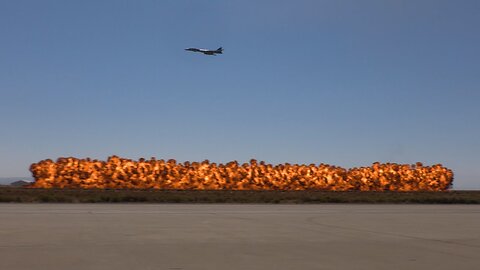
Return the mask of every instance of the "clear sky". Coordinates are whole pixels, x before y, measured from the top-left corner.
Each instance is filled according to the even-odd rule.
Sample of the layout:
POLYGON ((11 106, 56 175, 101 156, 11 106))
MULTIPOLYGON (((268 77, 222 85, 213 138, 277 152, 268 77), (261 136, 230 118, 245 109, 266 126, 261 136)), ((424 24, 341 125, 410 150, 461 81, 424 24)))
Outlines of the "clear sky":
POLYGON ((217 162, 244 161, 254 158, 272 163, 325 163, 345 167, 368 166, 375 161, 405 163, 420 161, 428 165, 440 163, 455 171, 455 189, 480 189, 480 1, 413 0, 409 1, 305 0, 288 1, 276 0, 140 1, 98 0, 68 1, 0 0, 0 177, 29 176, 29 164, 48 158, 55 159, 61 156, 87 157, 104 159, 113 154, 128 158, 152 157, 196 161, 207 159, 217 162), (225 49, 223 56, 210 56, 184 51, 186 47, 217 48, 221 46, 225 49))

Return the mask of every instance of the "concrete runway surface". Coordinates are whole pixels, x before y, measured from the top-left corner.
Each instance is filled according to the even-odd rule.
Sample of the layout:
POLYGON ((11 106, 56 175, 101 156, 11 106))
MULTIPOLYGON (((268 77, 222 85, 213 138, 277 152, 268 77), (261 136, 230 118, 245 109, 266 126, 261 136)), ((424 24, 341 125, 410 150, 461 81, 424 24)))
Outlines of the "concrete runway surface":
POLYGON ((314 269, 450 269, 480 269, 480 206, 472 205, 230 205, 161 204, 0 204, 0 270, 26 269, 63 270, 114 269, 118 270, 163 269, 285 269, 291 270, 314 269))

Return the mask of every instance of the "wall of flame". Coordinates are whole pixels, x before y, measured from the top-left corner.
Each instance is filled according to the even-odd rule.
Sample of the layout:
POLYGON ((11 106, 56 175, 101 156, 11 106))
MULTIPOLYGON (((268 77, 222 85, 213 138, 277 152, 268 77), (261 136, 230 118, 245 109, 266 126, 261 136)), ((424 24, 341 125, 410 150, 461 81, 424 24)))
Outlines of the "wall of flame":
POLYGON ((252 159, 249 163, 240 164, 234 161, 223 164, 212 163, 207 160, 200 162, 189 162, 179 163, 175 160, 158 160, 154 158, 134 160, 111 156, 106 161, 72 158, 59 158, 55 161, 47 159, 31 165, 30 170, 36 181, 30 187, 37 188, 65 188, 98 189, 116 188, 125 189, 169 189, 192 190, 296 190, 367 191, 443 191, 451 187, 453 180, 453 171, 438 164, 431 166, 425 166, 419 162, 415 164, 375 163, 371 166, 348 169, 325 164, 316 165, 292 164, 287 163, 274 165, 252 159))

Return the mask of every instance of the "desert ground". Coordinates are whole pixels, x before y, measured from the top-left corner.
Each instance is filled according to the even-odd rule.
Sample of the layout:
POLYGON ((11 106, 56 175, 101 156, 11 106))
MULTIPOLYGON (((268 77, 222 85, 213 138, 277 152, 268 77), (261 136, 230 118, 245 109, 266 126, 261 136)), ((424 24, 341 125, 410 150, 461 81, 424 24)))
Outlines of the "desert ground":
POLYGON ((14 187, 0 187, 0 202, 5 203, 11 202, 20 203, 126 203, 136 202, 143 203, 256 203, 291 204, 296 203, 300 204, 345 203, 412 204, 480 204, 480 191, 458 191, 450 190, 442 192, 400 192, 384 191, 380 192, 372 191, 330 191, 308 190, 291 191, 245 190, 157 190, 147 189, 143 190, 135 189, 45 189, 14 187))
POLYGON ((429 205, 319 204, 314 205, 206 204, 6 204, 0 204, 0 269, 16 270, 25 269, 73 270, 102 269, 130 270, 135 269, 309 269, 476 269, 480 264, 480 205, 429 205))

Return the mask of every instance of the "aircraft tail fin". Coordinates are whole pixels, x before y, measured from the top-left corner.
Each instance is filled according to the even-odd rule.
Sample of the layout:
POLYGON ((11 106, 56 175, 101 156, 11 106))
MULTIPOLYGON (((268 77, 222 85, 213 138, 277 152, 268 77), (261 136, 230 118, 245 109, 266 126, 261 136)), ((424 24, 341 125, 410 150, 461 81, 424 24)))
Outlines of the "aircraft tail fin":
POLYGON ((224 48, 220 47, 216 50, 216 53, 222 54, 223 53, 223 49, 224 48))

